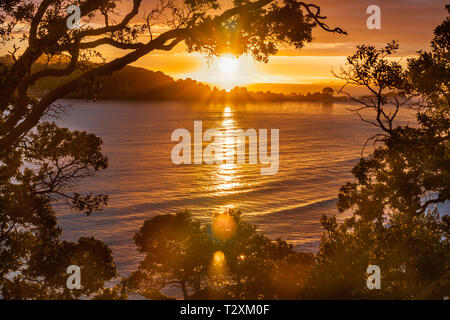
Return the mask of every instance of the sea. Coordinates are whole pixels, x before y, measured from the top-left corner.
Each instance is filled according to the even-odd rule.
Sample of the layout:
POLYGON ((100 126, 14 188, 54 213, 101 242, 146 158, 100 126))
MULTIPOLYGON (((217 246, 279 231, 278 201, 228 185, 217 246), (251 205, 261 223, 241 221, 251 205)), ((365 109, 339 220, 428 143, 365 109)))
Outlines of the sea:
MULTIPOLYGON (((108 207, 89 216, 62 206, 57 206, 58 221, 63 230, 63 239, 74 241, 83 236, 93 236, 105 242, 111 249, 120 274, 126 276, 135 269, 142 257, 134 245, 133 237, 145 220, 157 215, 189 210, 195 217, 206 223, 210 222, 213 214, 231 209, 240 210, 247 221, 255 225, 258 231, 273 239, 281 238, 292 244, 296 250, 314 252, 318 249, 322 232, 320 221, 321 215, 336 215, 340 222, 351 213, 339 213, 336 204, 340 187, 353 179, 351 169, 363 155, 367 155, 374 148, 371 142, 362 150, 368 138, 380 132, 378 128, 366 122, 350 110, 358 106, 345 102, 269 102, 212 104, 172 101, 158 102, 136 101, 108 101, 60 100, 67 110, 57 121, 59 125, 75 130, 85 130, 102 137, 104 154, 109 157, 109 167, 95 176, 79 181, 74 190, 81 193, 101 193, 109 195, 108 207), (261 167, 268 166, 259 162, 255 164, 248 163, 240 164, 231 161, 209 164, 174 164, 171 154, 178 141, 172 141, 172 133, 177 129, 186 129, 194 139, 194 121, 201 121, 203 133, 210 128, 221 132, 254 129, 258 134, 260 129, 267 129, 269 138, 271 129, 279 129, 278 171, 271 175, 261 175, 261 167)), ((397 124, 416 125, 414 111, 404 109, 397 115, 397 124)), ((232 139, 222 139, 224 149, 231 153, 237 141, 232 139)), ((365 111, 363 117, 373 120, 375 115, 365 111)), ((268 154, 272 150, 268 141, 268 154)))

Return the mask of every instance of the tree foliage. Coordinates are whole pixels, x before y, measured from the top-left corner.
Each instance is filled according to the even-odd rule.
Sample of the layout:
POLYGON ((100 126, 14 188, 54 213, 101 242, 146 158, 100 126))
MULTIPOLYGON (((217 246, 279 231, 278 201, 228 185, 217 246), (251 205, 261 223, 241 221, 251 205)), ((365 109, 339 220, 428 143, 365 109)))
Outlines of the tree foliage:
POLYGON ((267 60, 268 55, 276 53, 277 44, 286 43, 299 48, 305 43, 312 40, 311 31, 317 25, 330 32, 346 33, 339 28, 330 29, 324 22, 325 17, 321 16, 320 8, 312 4, 290 0, 285 0, 279 3, 273 0, 243 1, 235 1, 233 8, 226 10, 220 10, 218 0, 184 1, 179 6, 173 0, 163 0, 160 5, 148 13, 144 22, 131 24, 132 19, 137 17, 142 0, 133 0, 132 8, 126 15, 116 16, 117 0, 79 0, 75 1, 45 0, 37 2, 29 0, 0 2, 1 41, 7 42, 14 39, 18 27, 23 24, 29 26, 28 33, 23 34, 20 40, 24 49, 14 44, 11 53, 14 61, 12 65, 1 64, 0 95, 0 115, 2 119, 0 129, 0 148, 9 148, 39 122, 42 116, 51 108, 53 103, 82 85, 92 87, 99 77, 107 75, 122 68, 126 65, 155 50, 169 51, 181 42, 185 42, 189 51, 200 51, 212 55, 227 53, 239 54, 249 53, 259 60, 267 60), (67 76, 79 70, 83 71, 77 77, 50 91, 40 99, 36 100, 29 96, 29 88, 41 78, 67 76), (107 45, 123 50, 131 50, 119 58, 94 66, 88 61, 93 57, 101 57, 101 53, 97 48, 102 45, 107 45), (79 28, 68 29, 67 24, 68 15, 65 10, 70 4, 76 4, 80 9, 83 22, 79 28), (52 67, 49 62, 43 70, 33 71, 33 67, 39 59, 45 59, 50 62, 61 57, 68 61, 63 68, 52 67), (166 25, 169 29, 156 36, 154 28, 155 23, 166 25), (103 18, 103 26, 94 28, 93 21, 103 18), (149 42, 140 42, 144 35, 149 35, 149 42), (112 23, 113 18, 121 18, 120 22, 112 23))
POLYGON ((75 298, 85 295, 92 294, 103 287, 104 281, 109 280, 116 275, 116 268, 112 260, 111 251, 101 242, 92 238, 81 238, 75 243, 60 240, 61 230, 58 226, 52 203, 55 199, 66 200, 72 208, 84 211, 89 214, 105 205, 106 196, 71 194, 69 192, 77 180, 92 175, 97 171, 106 167, 108 161, 101 153, 101 140, 94 135, 76 131, 72 132, 62 129, 51 123, 42 123, 12 152, 3 149, 1 155, 2 163, 0 169, 0 284, 2 288, 2 296, 7 299, 30 299, 75 298), (73 264, 81 267, 83 289, 70 291, 66 288, 66 268, 73 264))
POLYGON ((449 18, 436 28, 431 52, 420 52, 418 57, 410 59, 406 69, 388 58, 398 46, 390 44, 384 49, 379 50, 371 46, 360 46, 355 54, 349 57, 347 67, 340 75, 349 82, 366 86, 373 94, 363 100, 357 99, 364 107, 352 110, 359 113, 363 108, 374 112, 375 120, 366 120, 381 129, 382 133, 377 136, 373 151, 369 156, 362 158, 352 170, 355 180, 341 187, 338 200, 338 211, 352 214, 342 224, 338 224, 335 217, 322 217, 322 224, 325 230, 310 283, 309 296, 334 298, 443 298, 450 295, 450 243, 449 238, 450 218, 434 205, 450 201, 449 80, 450 73, 449 38, 449 18), (394 125, 395 116, 401 106, 408 106, 416 110, 418 123, 416 127, 394 125), (365 285, 366 269, 369 264, 378 265, 381 270, 381 290, 368 290, 365 285))
POLYGON ((129 290, 133 290, 149 298, 162 298, 161 290, 174 286, 180 289, 185 299, 212 288, 221 292, 227 297, 243 299, 258 299, 293 298, 300 292, 313 261, 312 254, 295 252, 291 246, 280 239, 273 241, 262 235, 255 232, 255 227, 245 221, 239 211, 230 210, 224 213, 216 215, 211 223, 200 223, 187 211, 176 214, 159 215, 145 221, 139 232, 135 234, 135 242, 140 252, 146 254, 138 269, 124 283, 129 290), (234 226, 231 232, 226 223, 216 228, 214 224, 217 219, 224 219, 234 226), (230 232, 230 237, 224 237, 218 228, 223 228, 223 232, 230 232))
MULTIPOLYGON (((268 56, 275 53, 278 44, 287 43, 299 47, 312 39, 311 32, 316 25, 331 32, 344 33, 340 28, 328 28, 318 6, 290 0, 278 2, 273 0, 235 1, 230 9, 221 10, 218 0, 186 0, 182 1, 162 0, 159 5, 146 13, 143 21, 137 21, 143 0, 132 0, 130 10, 125 13, 118 0, 0 0, 0 43, 10 51, 10 56, 0 60, 0 286, 4 298, 28 299, 35 298, 77 298, 81 296, 98 294, 98 298, 124 297, 123 293, 113 289, 104 289, 102 285, 116 275, 110 250, 99 241, 91 238, 81 238, 75 243, 62 241, 53 206, 54 201, 65 201, 73 209, 89 214, 104 207, 108 198, 104 195, 78 194, 73 189, 78 180, 94 175, 107 167, 108 161, 101 151, 102 140, 92 134, 60 128, 52 121, 52 117, 60 115, 63 108, 57 101, 77 89, 84 89, 89 98, 94 98, 101 77, 109 75, 155 50, 169 51, 183 41, 189 51, 200 51, 210 55, 251 53, 256 59, 266 61, 268 56), (82 289, 69 291, 65 286, 65 269, 70 263, 82 267, 82 289), (78 5, 82 14, 79 28, 69 29, 67 21, 70 16, 66 10, 69 5, 78 5), (43 81, 57 82, 56 86, 37 99, 31 92, 35 84, 43 81), (104 45, 123 50, 118 57, 109 61, 103 57, 99 47, 104 45), (164 24, 163 32, 157 29, 164 24)), ((178 274, 170 268, 166 275, 197 287, 202 270, 197 270, 196 262, 186 261, 186 270, 178 274)), ((147 264, 165 258, 149 256, 147 264)), ((185 246, 182 239, 176 238, 172 242, 185 246)), ((167 248, 168 257, 177 256, 167 248)))

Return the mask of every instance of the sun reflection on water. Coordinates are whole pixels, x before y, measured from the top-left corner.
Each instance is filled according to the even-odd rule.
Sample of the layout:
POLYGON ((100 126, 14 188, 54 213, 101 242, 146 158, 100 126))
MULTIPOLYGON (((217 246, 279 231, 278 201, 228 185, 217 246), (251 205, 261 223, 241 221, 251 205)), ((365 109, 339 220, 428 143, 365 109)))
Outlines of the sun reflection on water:
POLYGON ((237 142, 234 136, 236 128, 236 122, 233 116, 233 111, 230 106, 226 106, 222 114, 222 118, 220 130, 223 134, 221 144, 223 149, 223 153, 221 157, 221 162, 217 167, 215 174, 217 181, 217 190, 220 192, 228 193, 241 186, 238 177, 238 168, 235 157, 236 147, 237 142))

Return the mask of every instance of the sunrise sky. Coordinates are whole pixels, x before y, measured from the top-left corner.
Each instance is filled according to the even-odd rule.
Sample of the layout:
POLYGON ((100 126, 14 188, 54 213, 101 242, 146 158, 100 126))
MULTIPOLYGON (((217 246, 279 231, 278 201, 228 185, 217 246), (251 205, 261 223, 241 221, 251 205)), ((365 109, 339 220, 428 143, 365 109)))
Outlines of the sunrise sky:
MULTIPOLYGON (((255 83, 298 83, 302 84, 331 83, 336 81, 330 71, 345 63, 345 57, 353 52, 356 45, 364 43, 380 46, 391 40, 398 40, 400 45, 398 56, 404 61, 418 50, 428 48, 434 29, 446 16, 445 1, 441 0, 313 0, 309 1, 320 6, 322 14, 328 17, 327 22, 331 27, 338 26, 348 32, 349 36, 328 33, 317 28, 313 32, 314 40, 302 49, 282 48, 276 56, 271 57, 269 64, 255 63, 251 57, 240 57, 237 61, 229 57, 214 60, 208 65, 204 56, 197 53, 187 53, 182 43, 169 52, 156 51, 138 60, 133 65, 163 72, 176 78, 190 78, 204 82, 208 82, 229 89, 236 85, 255 83), (368 30, 365 22, 369 16, 366 12, 367 7, 373 4, 379 5, 381 9, 381 30, 368 30)), ((159 0, 144 0, 138 18, 134 19, 133 23, 142 23, 144 13, 154 7, 159 0)), ((106 58, 119 57, 124 52, 104 45, 101 49, 106 58)), ((131 4, 131 0, 124 0, 118 10, 121 14, 127 12, 131 4)), ((221 0, 222 8, 231 7, 231 0, 221 0)), ((155 33, 165 31, 164 27, 156 26, 155 33)), ((0 53, 6 54, 4 47, 0 53)))
MULTIPOLYGON (((226 87, 251 83, 323 83, 335 81, 330 72, 332 68, 344 64, 346 56, 354 51, 356 44, 368 43, 381 46, 391 40, 398 40, 400 44, 399 56, 406 57, 413 55, 418 50, 427 48, 432 37, 433 30, 443 19, 446 15, 444 0, 386 0, 382 1, 372 0, 315 0, 310 2, 320 5, 323 15, 328 16, 328 25, 333 26, 339 26, 348 32, 348 36, 327 33, 317 28, 313 31, 314 40, 302 49, 282 48, 277 56, 271 57, 269 64, 255 63, 250 57, 241 57, 238 61, 230 62, 230 58, 214 61, 208 66, 204 57, 196 53, 187 54, 183 45, 179 45, 172 52, 155 52, 140 59, 134 65, 154 70, 159 70, 177 78, 183 78, 190 77, 196 80, 208 82, 226 87), (366 19, 370 16, 366 12, 367 7, 372 4, 378 4, 381 9, 381 30, 369 30, 366 26, 366 19), (233 72, 223 72, 224 63, 232 66, 233 72)), ((145 6, 151 7, 155 0, 147 0, 145 6)))

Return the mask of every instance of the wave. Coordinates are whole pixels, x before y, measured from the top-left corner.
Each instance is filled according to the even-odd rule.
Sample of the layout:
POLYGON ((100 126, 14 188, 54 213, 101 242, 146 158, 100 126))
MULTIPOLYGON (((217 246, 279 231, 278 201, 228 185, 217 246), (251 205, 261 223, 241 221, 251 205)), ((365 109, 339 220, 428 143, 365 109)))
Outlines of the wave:
POLYGON ((310 213, 314 213, 318 210, 329 210, 333 208, 337 201, 337 197, 328 198, 319 200, 303 204, 295 205, 265 212, 261 212, 254 215, 262 215, 267 218, 274 217, 283 216, 283 218, 295 216, 299 214, 310 213))

